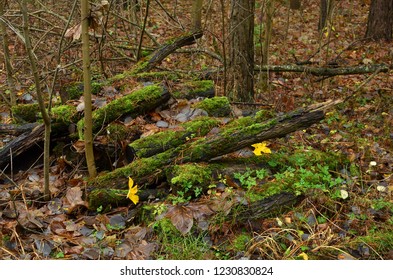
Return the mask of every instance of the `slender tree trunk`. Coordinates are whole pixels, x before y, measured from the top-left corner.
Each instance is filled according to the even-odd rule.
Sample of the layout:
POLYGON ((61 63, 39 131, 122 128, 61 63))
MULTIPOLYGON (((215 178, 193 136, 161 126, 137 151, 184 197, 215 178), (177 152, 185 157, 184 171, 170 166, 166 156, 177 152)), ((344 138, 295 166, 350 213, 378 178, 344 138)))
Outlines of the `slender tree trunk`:
MULTIPOLYGON (((1 20, 0 21, 0 32, 2 35, 4 57, 4 59, 7 76, 7 83, 9 92, 10 100, 9 100, 11 105, 16 105, 16 97, 14 84, 13 77, 13 69, 11 63, 10 55, 8 47, 8 37, 5 23, 1 20)), ((0 0, 0 16, 3 16, 5 8, 5 4, 6 0, 0 0)))
MULTIPOLYGON (((263 39, 261 43, 262 47, 262 56, 261 65, 265 66, 269 64, 269 49, 271 41, 272 28, 273 24, 273 13, 274 11, 273 0, 264 0, 263 17, 264 18, 263 25, 263 39)), ((265 92, 268 88, 268 78, 269 74, 268 71, 261 71, 259 74, 258 88, 265 92)))
POLYGON ((49 160, 50 152, 50 144, 51 122, 50 117, 46 109, 40 83, 40 79, 36 62, 31 43, 29 31, 29 18, 27 10, 27 0, 22 0, 20 3, 23 19, 23 23, 24 37, 26 49, 28 55, 31 68, 33 74, 36 91, 37 98, 40 110, 45 127, 44 152, 44 198, 48 201, 50 198, 49 181, 49 170, 50 164, 49 160))
POLYGON ((90 64, 89 41, 89 35, 88 31, 89 27, 89 21, 88 17, 89 13, 89 4, 88 0, 81 0, 82 33, 83 72, 84 88, 84 100, 85 104, 84 115, 85 120, 84 123, 85 127, 84 128, 85 153, 89 176, 92 178, 97 175, 94 157, 93 146, 92 123, 92 112, 91 89, 91 79, 90 64))
POLYGON ((379 40, 383 39, 387 41, 392 41, 393 25, 393 0, 373 0, 371 3, 366 32, 365 37, 370 39, 379 40))
POLYGON ((202 10, 203 0, 195 0, 193 1, 192 12, 192 28, 190 28, 194 31, 198 30, 198 31, 202 29, 202 10))
POLYGON ((147 0, 146 5, 146 10, 144 18, 144 20, 142 28, 140 35, 140 37, 138 45, 136 60, 139 61, 141 54, 143 38, 145 32, 147 21, 147 19, 149 14, 150 0, 147 0))
POLYGON ((327 25, 328 19, 330 18, 333 8, 334 4, 334 0, 320 0, 320 16, 319 20, 318 29, 321 33, 323 30, 327 25))
POLYGON ((229 98, 234 101, 245 101, 243 102, 253 101, 254 93, 254 79, 253 75, 254 61, 254 46, 253 42, 254 22, 255 0, 232 0, 231 7, 230 30, 229 39, 230 37, 230 43, 228 73, 228 79, 226 92, 229 98))

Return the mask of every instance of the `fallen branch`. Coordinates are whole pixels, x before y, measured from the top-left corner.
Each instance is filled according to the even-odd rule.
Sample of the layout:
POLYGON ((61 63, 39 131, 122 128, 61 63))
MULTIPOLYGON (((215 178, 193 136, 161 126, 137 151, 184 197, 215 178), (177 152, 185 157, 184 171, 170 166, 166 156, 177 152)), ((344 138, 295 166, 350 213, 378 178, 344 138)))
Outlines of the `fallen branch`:
POLYGON ((309 67, 301 65, 267 65, 259 66, 255 67, 254 71, 257 72, 297 72, 311 74, 317 76, 330 76, 345 75, 360 74, 373 73, 377 71, 382 72, 387 72, 393 67, 385 64, 370 64, 368 65, 364 65, 349 67, 339 67, 335 68, 323 67, 309 67))
POLYGON ((135 66, 133 71, 135 74, 149 71, 152 69, 168 56, 174 52, 181 47, 194 44, 196 40, 202 37, 203 33, 199 30, 189 34, 185 35, 177 39, 173 42, 166 44, 154 51, 153 54, 148 57, 148 61, 143 61, 139 63, 135 66))

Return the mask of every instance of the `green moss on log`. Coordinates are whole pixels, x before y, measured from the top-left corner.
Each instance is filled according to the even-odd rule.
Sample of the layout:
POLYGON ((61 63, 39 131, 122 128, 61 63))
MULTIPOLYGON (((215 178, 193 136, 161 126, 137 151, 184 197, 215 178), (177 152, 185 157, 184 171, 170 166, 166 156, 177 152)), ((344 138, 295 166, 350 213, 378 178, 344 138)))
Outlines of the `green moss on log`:
POLYGON ((173 166, 170 170, 167 171, 167 178, 169 178, 168 182, 169 182, 174 192, 178 192, 181 191, 183 195, 187 196, 191 195, 191 196, 195 195, 195 189, 198 188, 202 191, 201 192, 205 191, 210 184, 210 182, 213 178, 212 166, 202 163, 186 163, 188 164, 177 165, 173 166))
POLYGON ((65 125, 69 125, 70 123, 77 122, 77 121, 79 117, 78 113, 75 107, 71 105, 61 105, 59 106, 53 107, 51 112, 52 114, 52 120, 53 122, 65 125))
MULTIPOLYGON (((111 122, 115 120, 120 116, 124 114, 130 114, 134 116, 145 113, 147 111, 154 108, 164 101, 164 89, 157 85, 150 85, 152 86, 147 86, 135 91, 128 95, 122 97, 111 102, 105 106, 94 111, 93 114, 93 132, 97 132, 102 126, 111 122)), ((79 137, 83 140, 84 123, 84 119, 81 119, 78 123, 78 129, 79 137)))
POLYGON ((214 95, 214 82, 211 80, 195 80, 197 81, 192 81, 186 82, 181 85, 181 89, 172 93, 172 95, 176 98, 184 98, 189 99, 199 97, 213 97, 214 95))
POLYGON ((211 98, 208 98, 198 103, 197 103, 195 107, 201 109, 205 110, 209 115, 209 116, 220 117, 225 117, 230 115, 231 111, 231 109, 229 101, 226 97, 215 97, 211 98))
POLYGON ((183 129, 179 131, 169 130, 163 131, 148 137, 139 139, 128 145, 133 149, 133 150, 137 158, 148 157, 162 152, 171 148, 173 148, 185 143, 193 138, 205 136, 212 128, 218 126, 220 122, 214 118, 203 117, 182 124, 179 126, 183 129))
POLYGON ((39 112, 40 112, 38 103, 33 103, 35 104, 23 104, 15 105, 11 107, 12 115, 22 119, 27 122, 30 123, 36 122, 39 117, 39 112))

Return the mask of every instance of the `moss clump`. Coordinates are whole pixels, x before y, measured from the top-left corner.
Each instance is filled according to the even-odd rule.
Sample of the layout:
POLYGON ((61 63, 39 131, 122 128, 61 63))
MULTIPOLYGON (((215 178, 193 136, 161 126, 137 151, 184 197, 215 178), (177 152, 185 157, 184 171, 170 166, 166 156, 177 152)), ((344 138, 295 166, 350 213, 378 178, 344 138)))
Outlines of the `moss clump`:
MULTIPOLYGON (((266 161, 270 170, 275 170, 275 174, 268 180, 258 180, 258 176, 254 176, 255 186, 248 189, 247 197, 252 201, 260 200, 279 193, 287 192, 299 195, 306 193, 313 189, 318 189, 329 194, 333 197, 338 189, 345 181, 340 177, 331 172, 336 171, 346 164, 346 160, 338 155, 323 152, 316 150, 303 151, 298 151, 291 155, 284 153, 269 154, 259 158, 266 161)), ((249 181, 253 178, 248 178, 243 175, 243 181, 249 181)))
POLYGON ((108 125, 106 129, 107 129, 107 133, 109 140, 115 142, 120 140, 125 139, 128 133, 126 126, 117 123, 113 123, 109 125, 108 125))
POLYGON ((91 84, 91 88, 92 94, 96 94, 95 95, 99 93, 103 87, 104 83, 96 81, 93 81, 91 84))
POLYGON ((199 194, 203 191, 204 187, 209 185, 210 180, 212 179, 213 173, 210 167, 206 164, 188 163, 189 164, 176 165, 168 172, 167 176, 172 187, 175 192, 181 192, 182 195, 186 196, 190 195, 194 196, 198 196, 195 192, 196 188, 200 188, 199 194))
POLYGON ((269 110, 264 110, 264 109, 259 111, 255 114, 255 118, 257 122, 263 122, 275 117, 274 112, 273 112, 269 110))
MULTIPOLYGON (((120 116, 124 114, 130 114, 135 116, 143 113, 151 109, 156 106, 158 102, 162 102, 162 98, 163 90, 160 86, 156 85, 150 85, 152 86, 147 86, 135 91, 128 95, 122 97, 111 102, 105 106, 94 111, 93 114, 93 132, 98 131, 102 126, 115 120, 120 116)), ((82 118, 78 123, 78 129, 79 137, 83 140, 84 121, 82 118)))
POLYGON ((78 113, 75 107, 70 105, 61 105, 53 108, 52 109, 52 120, 57 123, 67 125, 73 122, 76 122, 78 118, 78 113))
POLYGON ((63 87, 62 91, 65 92, 66 98, 64 99, 69 100, 79 99, 83 94, 83 83, 79 82, 73 82, 75 83, 71 83, 64 86, 63 87))
POLYGON ((38 103, 33 103, 35 104, 23 104, 12 106, 11 111, 12 111, 12 115, 16 116, 22 119, 27 122, 31 123, 32 122, 36 122, 39 116, 40 111, 38 103))
POLYGON ((221 117, 229 116, 231 112, 231 109, 229 101, 226 97, 212 97, 214 98, 209 98, 202 101, 198 103, 195 107, 204 110, 210 115, 208 116, 221 117))

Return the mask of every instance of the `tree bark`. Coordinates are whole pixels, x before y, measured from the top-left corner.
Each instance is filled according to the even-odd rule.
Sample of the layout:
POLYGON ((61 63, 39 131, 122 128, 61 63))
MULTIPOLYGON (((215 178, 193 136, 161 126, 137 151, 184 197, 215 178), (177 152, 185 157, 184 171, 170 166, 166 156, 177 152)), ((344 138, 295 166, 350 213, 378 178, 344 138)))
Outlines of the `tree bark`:
POLYGON ((44 136, 45 126, 41 124, 31 124, 24 128, 25 132, 24 132, 17 137, 11 141, 4 147, 0 151, 0 167, 7 165, 10 161, 11 157, 15 157, 21 154, 33 146, 40 142, 44 140, 44 136))
POLYGON ((253 72, 254 64, 254 46, 253 42, 254 26, 254 20, 255 0, 233 0, 231 4, 230 31, 229 30, 230 38, 228 76, 226 92, 229 98, 233 101, 244 101, 246 102, 253 101, 254 93, 254 76, 253 72))
POLYGON ((192 10, 192 25, 191 30, 196 31, 202 30, 202 10, 203 0, 195 0, 193 1, 192 10))
POLYGON ((381 40, 392 41, 393 25, 393 0, 373 0, 371 3, 370 10, 368 18, 367 28, 365 38, 368 38, 376 40, 381 40))
MULTIPOLYGON (((6 70, 7 77, 7 81, 8 89, 10 93, 10 103, 12 106, 16 105, 16 92, 14 84, 13 75, 13 70, 11 62, 11 58, 9 50, 9 43, 8 36, 5 23, 1 20, 0 21, 0 32, 2 35, 3 46, 4 58, 4 62, 6 70)), ((0 17, 3 16, 6 2, 6 0, 0 0, 0 17)))
POLYGON ((83 64, 84 98, 85 107, 84 112, 84 127, 85 153, 86 161, 89 174, 90 178, 96 177, 97 173, 95 163, 93 148, 92 113, 91 88, 91 78, 90 63, 89 40, 89 0, 81 0, 81 9, 82 31, 82 48, 83 64))

